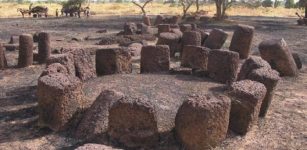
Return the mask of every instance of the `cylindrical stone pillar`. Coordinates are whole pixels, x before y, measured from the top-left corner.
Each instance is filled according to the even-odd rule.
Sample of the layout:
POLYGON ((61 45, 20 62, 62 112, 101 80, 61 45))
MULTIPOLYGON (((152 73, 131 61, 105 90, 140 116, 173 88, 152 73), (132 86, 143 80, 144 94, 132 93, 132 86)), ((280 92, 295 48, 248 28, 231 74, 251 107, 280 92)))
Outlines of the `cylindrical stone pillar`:
POLYGON ((38 50, 38 62, 41 64, 46 62, 46 61, 50 56, 51 49, 50 46, 50 34, 45 32, 41 32, 40 34, 39 32, 38 50))
POLYGON ((21 37, 20 38, 19 45, 20 45, 19 52, 18 63, 18 67, 26 67, 32 65, 33 61, 33 39, 32 35, 28 34, 23 34, 19 36, 21 37))
POLYGON ((7 67, 7 63, 6 58, 4 53, 4 49, 2 44, 0 42, 0 70, 2 70, 6 68, 7 67))

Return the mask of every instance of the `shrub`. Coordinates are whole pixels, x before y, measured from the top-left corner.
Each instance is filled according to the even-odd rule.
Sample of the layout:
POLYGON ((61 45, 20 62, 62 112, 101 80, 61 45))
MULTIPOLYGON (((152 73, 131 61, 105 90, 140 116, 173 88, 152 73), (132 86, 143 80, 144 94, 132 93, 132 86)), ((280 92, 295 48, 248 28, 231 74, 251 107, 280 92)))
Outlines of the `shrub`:
POLYGON ((265 7, 272 7, 273 5, 273 4, 272 0, 265 0, 262 2, 262 6, 265 7))
POLYGON ((294 8, 295 6, 295 4, 294 0, 286 0, 285 7, 286 8, 294 8))

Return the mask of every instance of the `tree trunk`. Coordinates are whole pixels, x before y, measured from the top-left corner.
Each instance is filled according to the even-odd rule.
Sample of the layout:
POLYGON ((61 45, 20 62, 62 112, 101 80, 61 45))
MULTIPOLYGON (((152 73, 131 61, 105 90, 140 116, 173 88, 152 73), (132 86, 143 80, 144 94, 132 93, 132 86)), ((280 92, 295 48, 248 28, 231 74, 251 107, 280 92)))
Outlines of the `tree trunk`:
POLYGON ((196 0, 196 12, 199 12, 199 0, 196 0))
POLYGON ((218 0, 216 2, 216 18, 217 20, 221 20, 222 18, 222 7, 218 0))
POLYGON ((305 5, 305 18, 307 18, 307 5, 305 5))

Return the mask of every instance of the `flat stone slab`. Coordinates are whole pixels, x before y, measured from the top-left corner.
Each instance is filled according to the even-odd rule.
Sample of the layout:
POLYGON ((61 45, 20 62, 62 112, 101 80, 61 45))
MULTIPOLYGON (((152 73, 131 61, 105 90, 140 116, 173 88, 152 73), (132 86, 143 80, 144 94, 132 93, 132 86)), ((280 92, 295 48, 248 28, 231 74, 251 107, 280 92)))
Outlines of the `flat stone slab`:
POLYGON ((208 94, 216 92, 223 92, 224 88, 223 84, 216 83, 209 79, 185 75, 144 74, 119 74, 117 75, 109 75, 96 78, 88 81, 84 83, 84 92, 86 99, 86 107, 90 107, 102 90, 111 89, 116 91, 121 92, 125 95, 134 97, 138 97, 141 99, 147 99, 151 101, 155 108, 156 112, 158 128, 159 132, 166 132, 170 131, 174 128, 175 124, 175 118, 177 111, 187 96, 198 93, 199 94, 208 94))

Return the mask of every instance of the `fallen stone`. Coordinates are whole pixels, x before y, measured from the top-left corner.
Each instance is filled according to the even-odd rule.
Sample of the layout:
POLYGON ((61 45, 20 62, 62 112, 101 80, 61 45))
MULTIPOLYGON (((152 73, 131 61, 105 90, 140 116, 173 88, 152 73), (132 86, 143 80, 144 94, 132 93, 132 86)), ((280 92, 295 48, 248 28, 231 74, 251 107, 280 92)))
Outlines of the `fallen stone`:
POLYGON ((108 128, 108 124, 109 110, 113 103, 123 98, 123 93, 112 90, 103 90, 91 106, 85 113, 79 124, 75 133, 75 137, 76 137, 80 139, 84 139, 89 140, 95 138, 99 138, 99 134, 100 135, 106 132, 108 128))
POLYGON ((292 55, 291 51, 287 45, 287 44, 284 39, 272 39, 270 40, 266 40, 260 43, 259 46, 259 50, 262 58, 268 62, 271 66, 271 67, 279 72, 281 76, 297 76, 298 74, 298 70, 292 55))
POLYGON ((221 29, 213 29, 210 33, 208 37, 205 42, 204 46, 209 48, 212 49, 221 49, 225 42, 228 36, 228 34, 224 31, 221 29))

